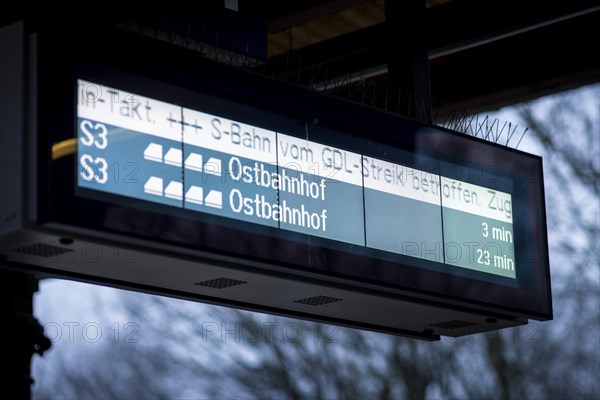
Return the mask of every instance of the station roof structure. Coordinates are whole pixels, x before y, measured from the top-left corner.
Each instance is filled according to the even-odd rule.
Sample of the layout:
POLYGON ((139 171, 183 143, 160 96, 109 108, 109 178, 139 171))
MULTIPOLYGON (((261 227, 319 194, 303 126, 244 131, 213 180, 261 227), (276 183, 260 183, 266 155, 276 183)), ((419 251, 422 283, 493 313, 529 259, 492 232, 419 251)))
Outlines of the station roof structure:
MULTIPOLYGON (((425 47, 429 70, 427 77, 434 103, 474 112, 487 110, 600 81, 600 52, 598 48, 600 33, 600 2, 595 0, 551 1, 526 1, 422 0, 403 2, 376 0, 293 0, 274 2, 242 0, 211 0, 194 3, 173 1, 161 5, 138 3, 103 3, 82 8, 78 23, 93 29, 100 24, 108 23, 133 30, 145 28, 147 32, 165 31, 167 36, 175 34, 220 48, 232 49, 256 60, 257 70, 267 64, 269 73, 285 79, 292 77, 296 82, 324 90, 355 83, 385 85, 390 79, 390 62, 396 55, 411 51, 406 45, 417 41, 425 47), (417 17, 410 14, 415 8, 425 11, 417 17)), ((73 18, 50 5, 39 2, 25 2, 0 16, 0 25, 24 18, 52 21, 73 18)))

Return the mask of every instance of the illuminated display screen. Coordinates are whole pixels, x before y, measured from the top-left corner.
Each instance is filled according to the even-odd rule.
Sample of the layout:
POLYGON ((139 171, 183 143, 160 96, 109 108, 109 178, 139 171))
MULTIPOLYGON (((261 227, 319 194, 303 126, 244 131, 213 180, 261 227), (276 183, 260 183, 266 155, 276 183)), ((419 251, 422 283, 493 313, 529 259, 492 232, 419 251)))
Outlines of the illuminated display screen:
POLYGON ((510 278, 516 278, 512 202, 510 193, 470 183, 363 154, 300 137, 291 132, 281 132, 128 92, 79 79, 77 112, 78 152, 77 182, 80 187, 217 216, 421 259, 510 278))

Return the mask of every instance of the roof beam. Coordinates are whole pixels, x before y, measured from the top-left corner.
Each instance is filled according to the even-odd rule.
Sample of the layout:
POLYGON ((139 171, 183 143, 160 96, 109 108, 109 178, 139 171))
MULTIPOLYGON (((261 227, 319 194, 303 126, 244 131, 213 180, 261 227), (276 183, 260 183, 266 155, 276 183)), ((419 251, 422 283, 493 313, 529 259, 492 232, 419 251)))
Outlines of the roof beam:
MULTIPOLYGON (((531 71, 537 68, 548 84, 555 86, 571 77, 579 82, 588 82, 598 78, 594 71, 598 68, 598 57, 590 48, 582 48, 583 55, 573 51, 574 47, 584 47, 585 41, 597 37, 597 28, 600 24, 600 7, 596 1, 544 2, 486 2, 456 0, 427 9, 429 32, 429 58, 431 63, 433 97, 446 99, 452 96, 440 87, 449 88, 453 85, 448 84, 441 86, 439 77, 449 72, 447 65, 451 57, 456 61, 473 56, 486 57, 485 68, 489 68, 491 60, 510 59, 514 64, 522 63, 521 67, 511 66, 514 82, 507 82, 507 89, 522 84, 520 76, 531 76, 534 82, 541 82, 531 71), (548 68, 543 62, 554 64, 555 58, 561 54, 570 57, 573 61, 570 68, 548 68), (530 49, 545 49, 546 52, 535 51, 539 60, 531 60, 530 49), (515 47, 496 46, 496 43, 509 43, 515 47), (546 71, 553 71, 558 75, 550 76, 546 71), (550 40, 553 44, 543 43, 550 40)), ((324 89, 331 87, 332 81, 345 82, 387 74, 386 32, 384 23, 373 26, 272 58, 266 68, 273 74, 324 89)), ((467 68, 470 62, 481 65, 480 61, 471 58, 457 64, 467 68)), ((492 90, 491 84, 481 86, 492 90)))

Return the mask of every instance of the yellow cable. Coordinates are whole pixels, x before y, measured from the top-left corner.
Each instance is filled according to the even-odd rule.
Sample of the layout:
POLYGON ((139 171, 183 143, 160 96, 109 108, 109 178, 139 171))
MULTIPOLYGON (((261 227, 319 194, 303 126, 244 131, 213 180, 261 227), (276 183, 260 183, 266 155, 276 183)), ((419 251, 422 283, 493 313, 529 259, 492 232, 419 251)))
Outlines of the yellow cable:
POLYGON ((62 157, 76 153, 77 147, 77 138, 72 138, 53 144, 52 147, 52 160, 54 161, 62 157))

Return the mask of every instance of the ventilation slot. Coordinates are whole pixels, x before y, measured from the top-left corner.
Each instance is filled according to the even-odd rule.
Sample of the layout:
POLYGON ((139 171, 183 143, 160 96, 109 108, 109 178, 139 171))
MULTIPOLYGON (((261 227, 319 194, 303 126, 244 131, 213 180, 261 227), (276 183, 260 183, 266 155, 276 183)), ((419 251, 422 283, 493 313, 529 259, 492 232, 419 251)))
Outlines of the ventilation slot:
POLYGON ((12 250, 13 252, 45 258, 48 258, 60 255, 65 253, 69 253, 73 252, 73 249, 65 248, 53 245, 40 243, 33 244, 17 248, 12 250))
POLYGON ((446 321, 433 324, 432 324, 428 326, 436 327, 438 328, 451 330, 456 329, 477 325, 476 323, 467 321, 457 320, 448 320, 450 321, 446 321))
POLYGON ((222 277, 214 279, 200 282, 196 282, 195 285, 213 288, 216 289, 223 289, 229 287, 245 284, 248 282, 229 278, 222 277))
POLYGON ((342 299, 338 298, 331 297, 325 296, 315 296, 313 297, 306 298, 304 299, 296 300, 293 302, 314 306, 318 306, 331 303, 342 301, 342 299))

